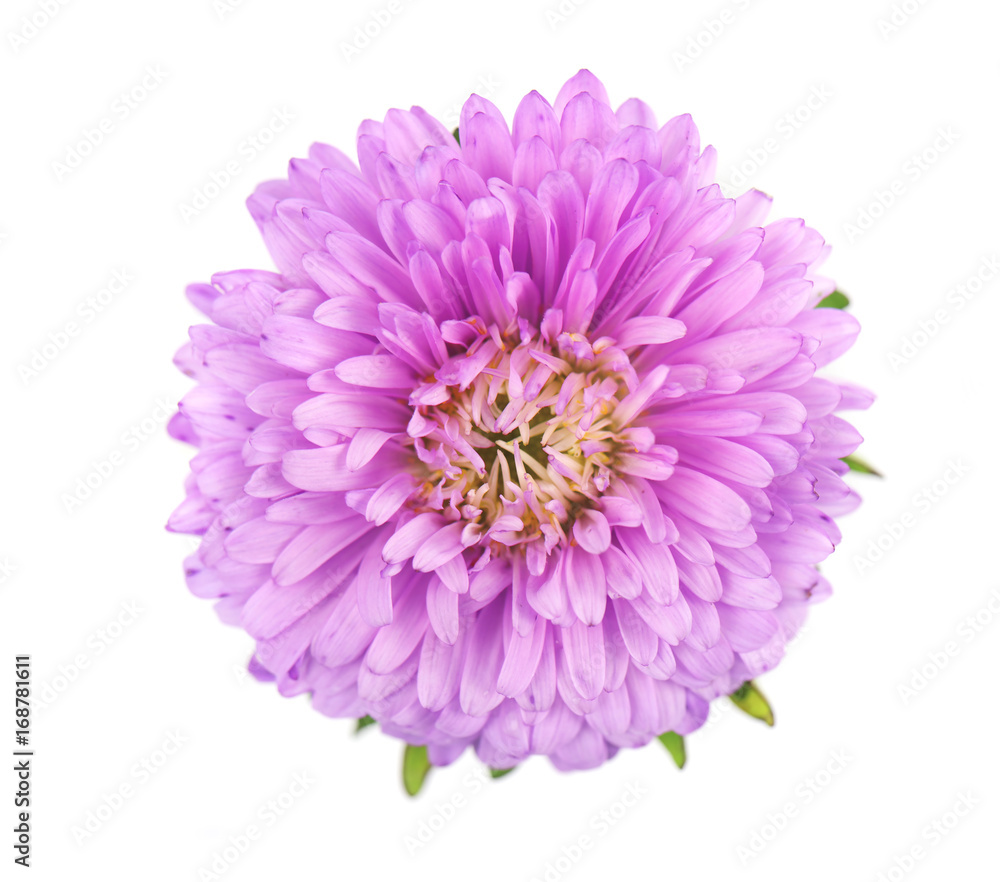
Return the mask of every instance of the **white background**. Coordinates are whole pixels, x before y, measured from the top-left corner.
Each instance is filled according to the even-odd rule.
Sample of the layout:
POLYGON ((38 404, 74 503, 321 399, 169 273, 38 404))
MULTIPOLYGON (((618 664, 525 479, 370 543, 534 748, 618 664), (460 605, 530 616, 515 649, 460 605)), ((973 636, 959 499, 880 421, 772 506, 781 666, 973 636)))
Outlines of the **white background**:
MULTIPOLYGON (((997 256, 998 7, 973 0, 909 2, 888 29, 892 0, 641 3, 622 0, 542 5, 400 0, 384 31, 347 59, 343 48, 385 3, 179 0, 173 3, 69 2, 47 21, 39 3, 10 0, 0 14, 2 352, 4 501, 0 539, 2 706, 12 718, 13 654, 32 654, 36 692, 51 699, 33 718, 33 867, 9 878, 191 881, 253 823, 263 834, 218 879, 529 879, 837 880, 993 878, 1000 783, 996 759, 997 571, 996 279, 958 307, 954 290, 997 256), (251 639, 218 623, 210 604, 188 595, 180 566, 192 540, 164 533, 163 523, 180 498, 190 450, 164 436, 161 418, 190 385, 170 361, 196 314, 183 297, 183 285, 224 269, 270 266, 243 202, 257 182, 280 174, 317 139, 351 150, 359 120, 418 103, 453 125, 468 93, 480 89, 510 117, 520 97, 535 87, 552 100, 562 82, 584 65, 604 80, 615 105, 634 94, 650 102, 662 120, 687 111, 719 152, 722 181, 746 160, 749 183, 776 196, 774 215, 803 217, 835 246, 827 270, 851 296, 864 331, 837 374, 877 390, 878 403, 856 421, 885 480, 855 476, 866 503, 841 523, 845 541, 824 569, 835 587, 781 667, 761 680, 779 718, 772 730, 720 703, 711 725, 688 739, 689 765, 680 773, 659 745, 624 753, 598 771, 561 775, 539 757, 499 782, 476 783, 480 765, 471 754, 433 774, 419 799, 406 798, 399 783, 400 745, 372 729, 355 739, 350 722, 330 720, 242 674, 251 639), (21 371, 118 271, 134 279, 33 375, 21 371), (241 169, 202 212, 185 223, 180 208, 233 158, 241 169), (67 512, 65 493, 116 451, 117 466, 90 497, 67 512), (239 149, 277 110, 295 117, 252 162, 239 149), (114 128, 69 174, 55 166, 105 116, 114 128), (298 772, 314 783, 271 826, 259 811, 288 788, 298 772), (72 832, 124 785, 133 795, 81 843, 72 832), (140 86, 149 66, 163 78, 126 119, 116 112, 118 95, 140 86), (928 826, 965 794, 976 805, 937 842, 928 826), (146 780, 133 773, 174 733, 184 744, 146 780), (933 677, 906 697, 899 691, 924 664, 933 677), (899 180, 904 191, 882 210, 875 195, 899 180), (616 802, 631 784, 643 794, 623 815, 616 802), (858 235, 850 230, 871 203, 879 217, 858 235), (465 802, 445 824, 436 807, 458 796, 465 802), (834 751, 850 758, 835 776, 824 773, 834 751), (893 861, 923 846, 905 873, 893 861), (35 14, 43 25, 33 35, 21 17, 35 14), (920 332, 939 309, 937 333, 920 332), (911 158, 929 149, 923 171, 911 158)), ((12 797, 0 798, 3 831, 13 826, 12 797)), ((2 752, 14 749, 11 720, 0 725, 2 752)), ((11 832, 4 832, 2 861, 12 866, 11 832)))

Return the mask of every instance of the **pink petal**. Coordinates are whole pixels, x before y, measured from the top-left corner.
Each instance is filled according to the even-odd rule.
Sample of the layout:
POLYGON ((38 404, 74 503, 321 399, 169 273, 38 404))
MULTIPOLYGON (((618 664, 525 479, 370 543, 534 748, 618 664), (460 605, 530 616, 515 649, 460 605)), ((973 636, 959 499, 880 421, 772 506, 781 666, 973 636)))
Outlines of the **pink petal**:
POLYGON ((546 637, 548 623, 544 618, 538 617, 529 633, 523 636, 513 631, 498 678, 497 689, 501 694, 513 698, 527 689, 538 667, 546 637))
POLYGON ((610 547, 611 531, 607 520, 602 513, 594 509, 584 509, 578 516, 573 526, 573 533, 574 537, 581 548, 595 555, 599 555, 610 547))
POLYGON ((581 547, 569 547, 564 550, 563 554, 565 561, 563 574, 567 585, 567 591, 573 610, 579 619, 589 626, 599 624, 603 618, 607 599, 607 586, 604 570, 600 556, 592 554, 581 547))
POLYGON ((605 675, 605 644, 603 628, 599 625, 588 625, 581 621, 577 621, 570 627, 563 630, 563 647, 570 677, 574 686, 584 699, 595 699, 603 690, 605 675))

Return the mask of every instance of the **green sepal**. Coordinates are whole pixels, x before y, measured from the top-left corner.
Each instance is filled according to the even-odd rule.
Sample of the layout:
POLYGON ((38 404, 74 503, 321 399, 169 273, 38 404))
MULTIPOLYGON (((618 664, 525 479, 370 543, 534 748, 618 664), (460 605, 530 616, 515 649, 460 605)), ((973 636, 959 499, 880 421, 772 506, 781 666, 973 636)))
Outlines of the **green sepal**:
POLYGON ((817 305, 817 308, 831 308, 844 309, 849 305, 850 301, 846 295, 839 291, 834 291, 821 300, 817 305))
POLYGON ((682 769, 686 762, 686 750, 684 737, 671 730, 658 736, 659 739, 670 754, 678 768, 682 769))
POLYGON ((841 458, 846 463, 851 471, 865 474, 869 474, 878 477, 884 476, 872 466, 860 458, 852 455, 841 458))
POLYGON ((376 723, 375 719, 369 715, 366 715, 356 720, 355 735, 367 727, 376 723))
POLYGON ((753 681, 747 681, 733 693, 729 696, 735 705, 750 716, 763 721, 770 726, 774 726, 774 717, 773 712, 767 699, 753 681))
POLYGON ((426 746, 417 746, 408 744, 404 752, 402 772, 403 781, 406 791, 411 797, 419 793, 432 766, 428 758, 426 746))
POLYGON ((460 139, 459 129, 457 126, 453 131, 452 133, 457 143, 461 144, 460 139))
POLYGON ((498 779, 503 777, 516 769, 518 766, 515 766, 503 769, 489 768, 490 774, 493 779, 498 779))

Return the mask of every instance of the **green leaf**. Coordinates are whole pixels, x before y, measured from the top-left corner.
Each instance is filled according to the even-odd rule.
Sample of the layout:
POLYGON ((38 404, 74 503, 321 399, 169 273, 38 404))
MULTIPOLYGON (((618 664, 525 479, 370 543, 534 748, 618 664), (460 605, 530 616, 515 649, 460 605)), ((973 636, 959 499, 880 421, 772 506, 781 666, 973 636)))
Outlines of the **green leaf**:
POLYGON ((452 133, 456 141, 460 144, 459 128, 457 126, 453 131, 452 133))
POLYGON ((356 724, 355 733, 362 731, 363 729, 376 723, 376 720, 369 715, 365 715, 364 717, 358 719, 356 724))
POLYGON ((735 705, 750 716, 763 721, 770 726, 774 726, 774 716, 767 699, 753 681, 745 681, 742 686, 729 696, 735 705))
POLYGON ((672 731, 669 731, 658 736, 660 740, 672 757, 675 763, 680 770, 684 767, 686 760, 686 751, 684 737, 672 731))
POLYGON ((850 301, 846 295, 839 291, 834 291, 817 304, 817 308, 831 308, 844 309, 849 305, 850 301))
POLYGON ((490 768, 490 774, 493 779, 499 779, 513 771, 518 767, 514 766, 509 768, 503 769, 490 768))
POLYGON ((402 771, 404 787, 410 796, 414 796, 419 793, 432 766, 428 758, 426 746, 417 746, 408 744, 405 749, 404 754, 402 771))
POLYGON ((850 470, 883 478, 882 474, 869 464, 860 458, 852 455, 841 458, 848 465, 850 470))

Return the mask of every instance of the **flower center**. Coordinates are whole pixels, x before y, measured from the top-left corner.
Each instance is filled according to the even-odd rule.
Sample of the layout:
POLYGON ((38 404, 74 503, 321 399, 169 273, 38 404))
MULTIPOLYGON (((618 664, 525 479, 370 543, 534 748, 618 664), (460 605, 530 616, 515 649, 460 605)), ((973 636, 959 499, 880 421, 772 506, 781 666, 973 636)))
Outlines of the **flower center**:
POLYGON ((522 340, 513 345, 498 334, 483 333, 462 353, 452 358, 436 375, 438 383, 440 404, 418 404, 410 429, 422 485, 413 503, 420 510, 436 510, 480 527, 479 542, 493 541, 511 547, 541 539, 547 552, 564 540, 580 511, 597 506, 600 498, 613 482, 620 457, 647 451, 654 442, 650 430, 622 424, 623 403, 639 384, 626 355, 607 337, 590 342, 581 334, 558 333, 552 342, 522 327, 522 340))

